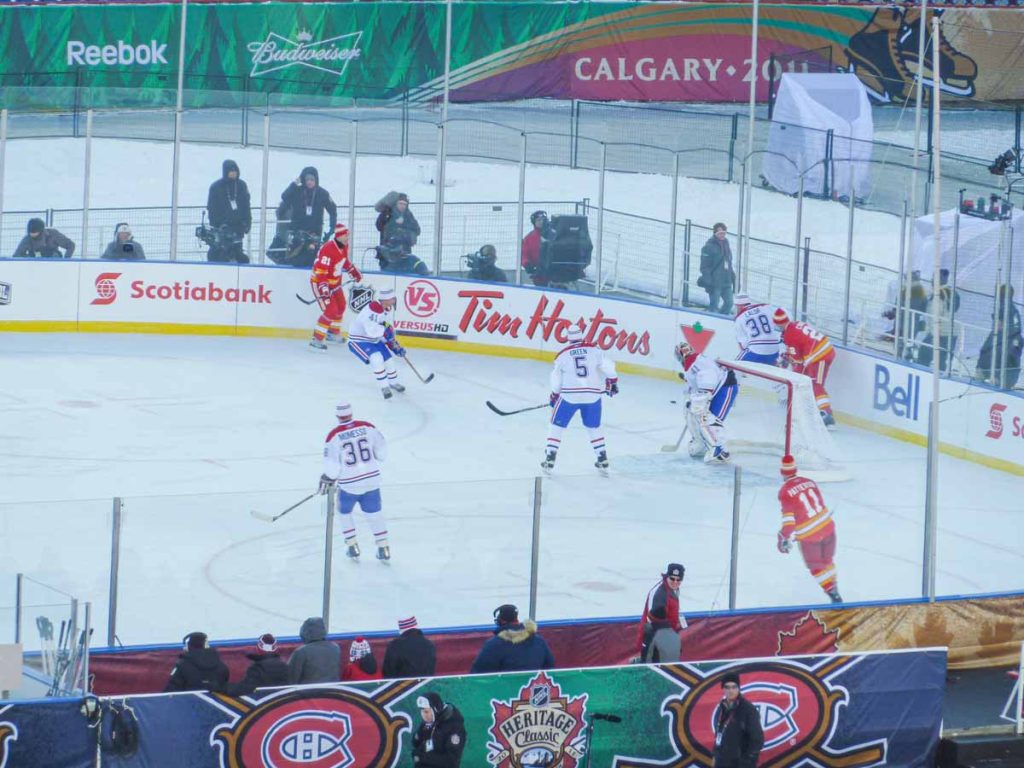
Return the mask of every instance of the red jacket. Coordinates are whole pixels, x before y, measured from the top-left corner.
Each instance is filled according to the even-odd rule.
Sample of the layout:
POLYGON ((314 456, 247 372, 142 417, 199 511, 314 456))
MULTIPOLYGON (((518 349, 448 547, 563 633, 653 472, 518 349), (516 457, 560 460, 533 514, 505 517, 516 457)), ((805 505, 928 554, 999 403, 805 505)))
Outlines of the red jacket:
POLYGON ((541 237, 540 230, 534 229, 523 238, 522 247, 521 263, 524 268, 532 266, 540 268, 540 253, 541 237))
POLYGON ((682 628, 679 618, 679 605, 678 590, 669 589, 666 578, 662 577, 661 581, 650 590, 647 597, 639 628, 637 647, 638 651, 642 649, 644 638, 644 631, 647 624, 652 624, 655 628, 670 627, 677 632, 681 632, 682 628))
POLYGON ((382 678, 382 673, 380 668, 377 664, 374 656, 370 654, 354 662, 349 662, 344 666, 341 677, 341 681, 350 681, 377 680, 382 678))

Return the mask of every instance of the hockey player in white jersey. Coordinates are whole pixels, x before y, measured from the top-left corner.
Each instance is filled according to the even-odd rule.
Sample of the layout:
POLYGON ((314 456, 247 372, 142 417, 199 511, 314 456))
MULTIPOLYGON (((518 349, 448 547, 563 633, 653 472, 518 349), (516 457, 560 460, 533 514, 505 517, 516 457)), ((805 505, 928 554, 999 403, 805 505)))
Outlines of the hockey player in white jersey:
POLYGON ((357 503, 367 518, 377 546, 377 560, 390 561, 387 525, 381 502, 380 485, 380 466, 387 458, 386 440, 371 422, 353 420, 352 407, 347 403, 339 403, 336 408, 337 425, 327 436, 324 449, 324 465, 319 487, 320 493, 325 494, 336 488, 337 508, 341 516, 343 534, 349 558, 358 559, 360 555, 353 512, 357 503))
POLYGON ((707 463, 728 461, 730 456, 725 446, 725 421, 737 395, 738 387, 733 371, 725 368, 709 357, 699 353, 686 341, 676 346, 675 355, 684 370, 681 375, 688 387, 687 417, 690 436, 688 447, 690 456, 696 458, 702 455, 707 463))
POLYGON ((348 332, 348 348, 360 361, 371 366, 384 398, 389 400, 394 392, 403 393, 405 388, 398 380, 398 375, 393 356, 404 357, 405 350, 397 341, 392 323, 393 311, 397 302, 394 289, 389 287, 381 290, 376 300, 372 300, 366 304, 352 322, 348 332))
POLYGON ((571 325, 567 332, 568 344, 556 357, 550 379, 551 390, 550 401, 552 412, 546 445, 546 454, 541 466, 547 473, 553 468, 564 432, 575 413, 579 412, 584 425, 587 429, 596 458, 595 465, 602 474, 607 474, 608 462, 604 437, 601 425, 602 395, 613 396, 618 393, 617 375, 613 361, 605 358, 601 349, 583 342, 583 330, 577 325, 571 325))
POLYGON ((734 322, 736 337, 740 347, 739 360, 773 365, 777 364, 781 346, 781 332, 771 319, 776 307, 761 303, 753 303, 746 293, 737 293, 734 298, 737 312, 734 322))

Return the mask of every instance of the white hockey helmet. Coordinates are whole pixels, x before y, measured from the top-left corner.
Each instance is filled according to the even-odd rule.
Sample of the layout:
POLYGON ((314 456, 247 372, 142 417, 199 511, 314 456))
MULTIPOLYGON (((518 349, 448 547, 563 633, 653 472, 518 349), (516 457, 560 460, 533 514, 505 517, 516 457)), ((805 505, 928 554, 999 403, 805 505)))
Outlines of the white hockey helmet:
POLYGON ((393 287, 387 287, 380 289, 377 295, 377 300, 381 302, 388 301, 396 301, 396 293, 393 287))
POLYGON ((749 295, 744 292, 734 294, 733 301, 738 311, 741 308, 749 306, 753 303, 749 295))
POLYGON ((573 344, 583 344, 584 336, 583 328, 578 324, 571 324, 567 330, 566 334, 568 343, 573 344))
POLYGON ((351 405, 346 402, 342 402, 336 405, 336 417, 340 423, 346 423, 353 420, 353 413, 351 405))

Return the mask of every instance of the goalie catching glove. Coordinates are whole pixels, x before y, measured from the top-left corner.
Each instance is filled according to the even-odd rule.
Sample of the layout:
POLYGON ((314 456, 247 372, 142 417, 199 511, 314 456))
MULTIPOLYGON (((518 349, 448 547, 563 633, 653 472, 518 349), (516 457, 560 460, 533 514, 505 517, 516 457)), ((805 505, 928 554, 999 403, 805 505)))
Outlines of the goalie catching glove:
POLYGON ((325 474, 322 474, 319 482, 318 493, 322 495, 329 493, 333 486, 335 481, 325 474))

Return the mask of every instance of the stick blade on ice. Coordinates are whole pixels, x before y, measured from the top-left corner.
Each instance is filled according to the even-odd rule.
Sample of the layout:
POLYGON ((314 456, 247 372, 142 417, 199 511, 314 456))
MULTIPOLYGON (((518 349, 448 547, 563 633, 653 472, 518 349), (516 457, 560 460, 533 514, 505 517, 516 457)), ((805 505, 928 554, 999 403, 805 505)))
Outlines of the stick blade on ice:
POLYGON ((251 516, 259 520, 266 522, 274 522, 275 518, 274 516, 268 513, 262 512, 255 510, 250 510, 251 516))

